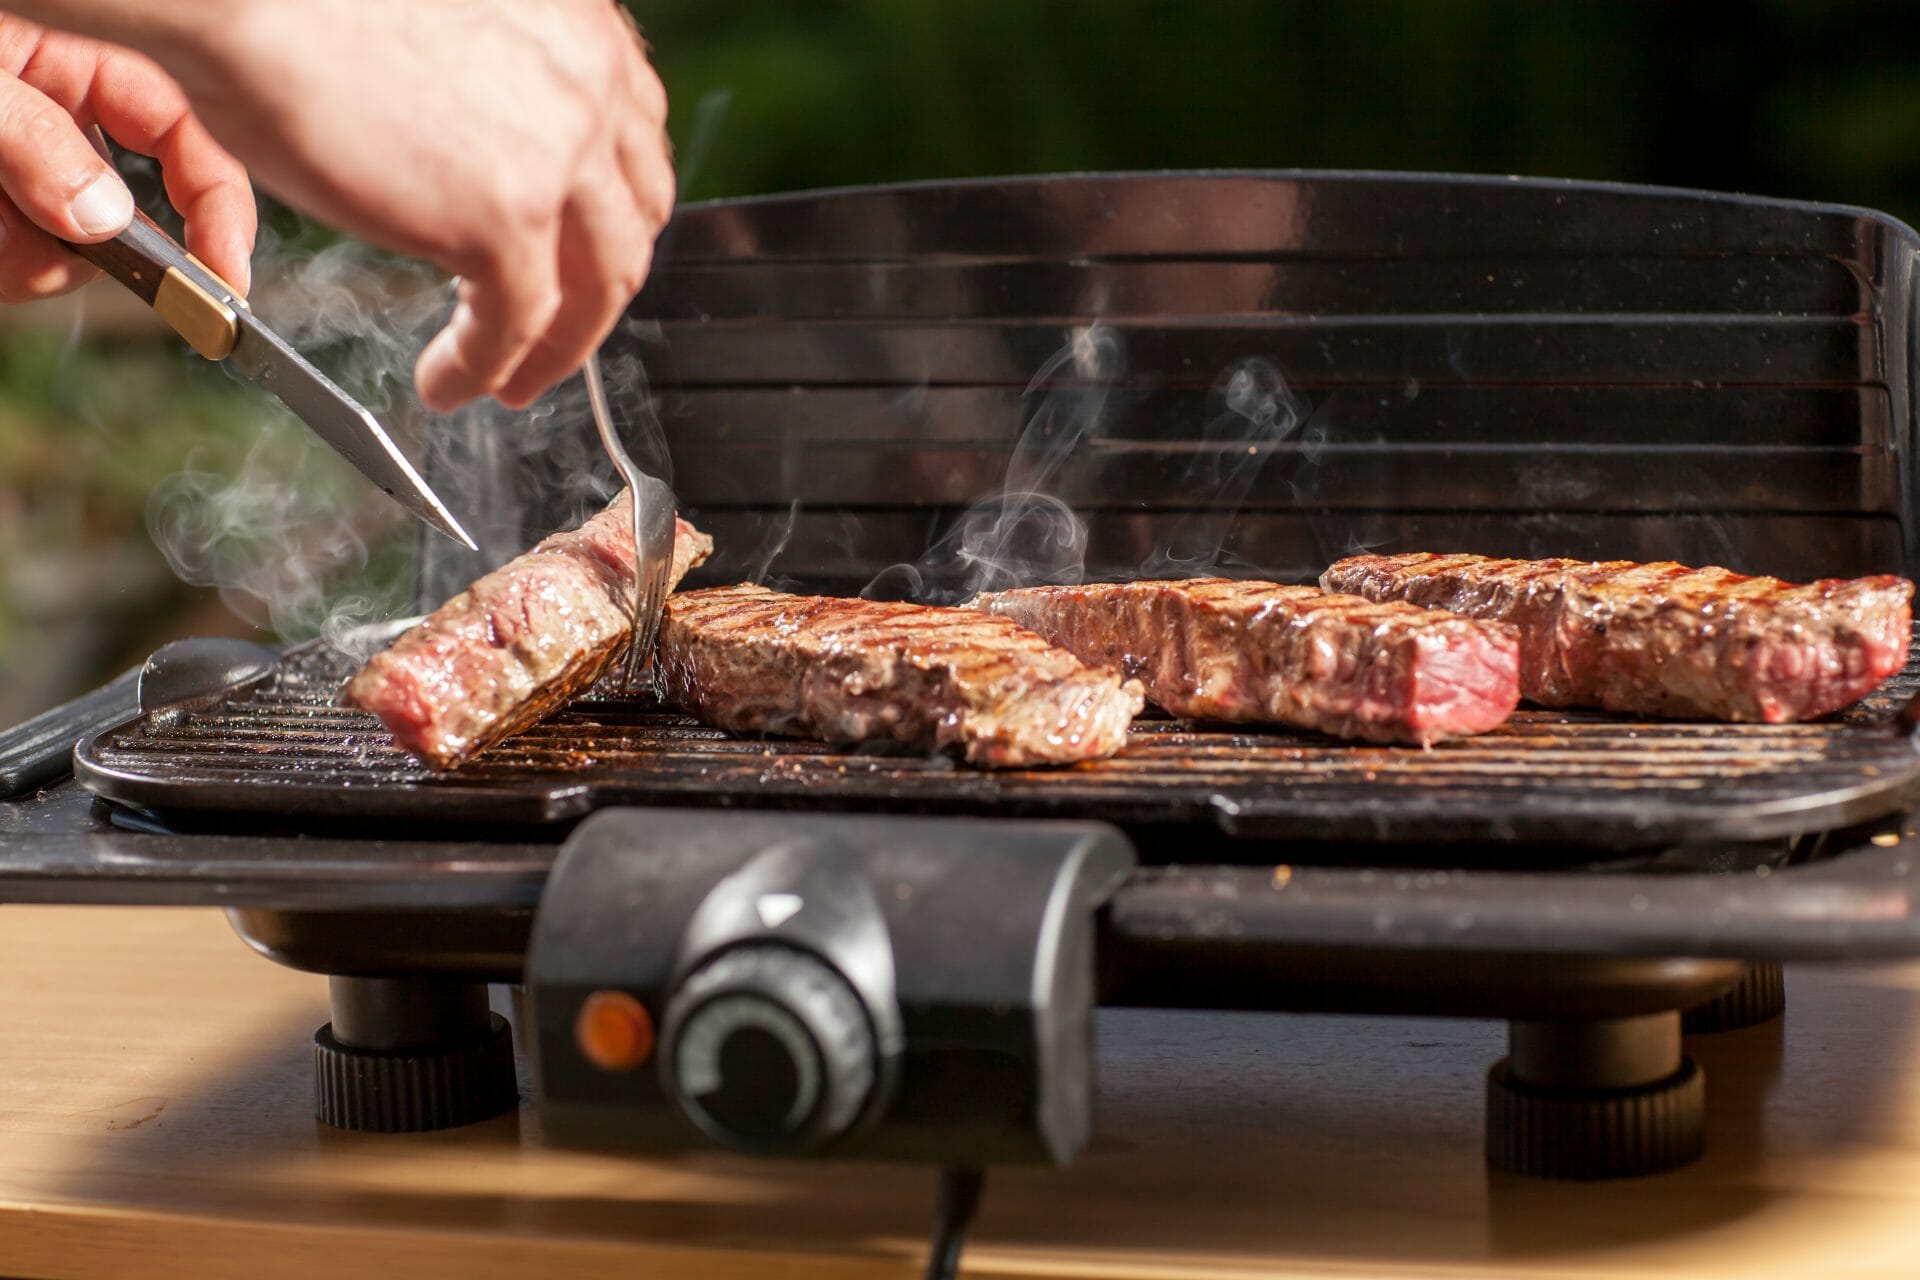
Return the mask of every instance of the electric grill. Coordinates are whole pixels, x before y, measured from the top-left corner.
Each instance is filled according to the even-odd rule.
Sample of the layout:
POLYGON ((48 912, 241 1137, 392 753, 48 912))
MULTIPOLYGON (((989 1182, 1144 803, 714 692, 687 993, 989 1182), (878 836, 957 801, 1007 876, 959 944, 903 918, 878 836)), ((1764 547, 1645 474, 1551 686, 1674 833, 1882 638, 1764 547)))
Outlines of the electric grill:
MULTIPOLYGON (((1071 769, 981 774, 933 760, 718 733, 609 685, 449 778, 429 776, 332 695, 376 633, 285 653, 191 641, 76 708, 23 728, 0 767, 33 784, 77 737, 74 774, 0 807, 0 893, 15 901, 218 903, 256 950, 333 978, 334 1019, 315 1046, 321 1118, 389 1130, 462 1122, 513 1103, 511 1048, 483 984, 524 983, 545 1128, 551 1138, 656 1151, 715 1143, 768 1153, 867 1154, 966 1165, 1068 1158, 1086 1136, 1093 1003, 1505 1017, 1512 1053, 1488 1077, 1488 1158, 1501 1167, 1550 1176, 1608 1176, 1669 1168, 1699 1153, 1702 1085, 1680 1036, 1777 1013, 1779 961, 1912 953, 1920 944, 1908 849, 1920 761, 1904 714, 1920 665, 1844 715, 1801 726, 1678 724, 1525 709, 1500 732, 1424 751, 1145 718, 1119 758, 1071 769)), ((1011 581, 1221 572, 1302 581, 1353 548, 1688 560, 1795 578, 1914 571, 1914 233, 1873 211, 1667 190, 1515 179, 1288 172, 1058 177, 850 190, 683 207, 618 343, 645 364, 682 504, 719 548, 694 585, 754 578, 789 589, 944 597, 1011 581)), ((417 572, 423 609, 584 509, 575 466, 596 455, 584 416, 522 451, 502 448, 499 423, 471 413, 437 425, 426 469, 483 549, 422 539, 417 572)))

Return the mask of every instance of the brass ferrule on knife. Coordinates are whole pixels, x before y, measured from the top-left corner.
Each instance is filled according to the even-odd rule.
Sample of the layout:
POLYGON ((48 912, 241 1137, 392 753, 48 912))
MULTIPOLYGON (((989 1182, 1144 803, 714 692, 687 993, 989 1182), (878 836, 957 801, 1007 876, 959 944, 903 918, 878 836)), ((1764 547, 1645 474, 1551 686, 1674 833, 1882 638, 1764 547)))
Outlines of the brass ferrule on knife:
POLYGON ((209 360, 222 360, 232 353, 238 339, 238 323, 234 305, 211 293, 177 267, 168 266, 159 281, 152 304, 154 311, 201 355, 209 360))
POLYGON ((246 307, 240 295, 142 213, 137 213, 125 232, 113 240, 71 247, 107 272, 146 302, 201 355, 217 361, 232 354, 240 333, 235 309, 246 307))

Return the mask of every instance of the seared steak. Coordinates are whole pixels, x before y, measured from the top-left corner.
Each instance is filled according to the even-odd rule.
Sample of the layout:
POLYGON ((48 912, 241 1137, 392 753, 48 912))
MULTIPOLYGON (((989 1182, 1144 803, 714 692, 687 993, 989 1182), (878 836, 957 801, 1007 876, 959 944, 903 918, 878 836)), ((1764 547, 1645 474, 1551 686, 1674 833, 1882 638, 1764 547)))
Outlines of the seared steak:
POLYGON ((1114 666, 1144 682, 1148 697, 1174 715, 1193 719, 1284 724, 1369 741, 1427 743, 1491 729, 1507 719, 1518 701, 1518 640, 1511 628, 1397 604, 1381 604, 1304 587, 1203 577, 1189 580, 1018 589, 978 596, 971 606, 1010 618, 1091 663, 1114 666))
POLYGON ((1592 706, 1614 711, 1691 718, 1780 723, 1811 719, 1850 705, 1904 666, 1910 644, 1912 583, 1890 575, 1792 585, 1770 577, 1749 577, 1721 568, 1692 569, 1675 563, 1524 561, 1464 555, 1413 554, 1349 557, 1326 570, 1321 585, 1379 600, 1401 600, 1516 625, 1521 635, 1520 682, 1524 696, 1546 706, 1592 706))
MULTIPOLYGON (((540 720, 591 685, 626 648, 636 549, 625 492, 576 530, 559 532, 479 580, 370 659, 342 692, 344 703, 376 714, 401 746, 438 771, 456 767, 498 741, 540 720)), ((682 520, 677 523, 671 582, 676 583, 711 552, 712 540, 682 520)))
POLYGON ((1123 746, 1128 724, 1142 706, 1141 688, 1112 671, 1094 669, 1008 620, 961 609, 781 594, 752 584, 677 594, 668 600, 656 655, 662 686, 669 700, 708 723, 725 728, 812 737, 843 744, 889 741, 930 750, 953 750, 971 764, 993 767, 1064 763, 1110 756, 1123 746))

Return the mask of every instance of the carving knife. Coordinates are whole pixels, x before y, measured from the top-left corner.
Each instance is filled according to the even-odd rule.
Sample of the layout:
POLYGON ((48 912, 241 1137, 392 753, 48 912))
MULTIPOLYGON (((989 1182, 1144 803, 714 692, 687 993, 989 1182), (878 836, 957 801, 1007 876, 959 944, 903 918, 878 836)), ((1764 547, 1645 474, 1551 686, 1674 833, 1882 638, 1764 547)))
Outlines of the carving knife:
POLYGON ((245 301, 144 214, 139 212, 121 235, 101 243, 68 245, 146 302, 204 358, 227 361, 249 380, 273 394, 359 472, 415 516, 472 550, 476 544, 375 418, 366 409, 251 313, 245 301))

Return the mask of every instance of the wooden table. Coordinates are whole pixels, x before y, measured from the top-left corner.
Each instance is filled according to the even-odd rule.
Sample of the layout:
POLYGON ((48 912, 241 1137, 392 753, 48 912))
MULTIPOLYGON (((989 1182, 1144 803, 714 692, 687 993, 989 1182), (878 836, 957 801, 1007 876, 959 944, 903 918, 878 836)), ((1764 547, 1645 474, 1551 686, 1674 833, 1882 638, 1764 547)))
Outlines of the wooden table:
MULTIPOLYGON (((1072 1170, 995 1174, 967 1258, 967 1275, 1036 1277, 1916 1277, 1920 1265, 1920 964, 1791 972, 1787 1023, 1690 1043, 1709 1078, 1710 1152, 1699 1166, 1662 1177, 1600 1185, 1555 1185, 1487 1173, 1479 1156, 1482 1073, 1502 1050, 1503 1027, 1482 1022, 1124 1012, 1102 1015, 1100 1137, 1072 1170)), ((771 1165, 714 1157, 663 1164, 547 1150, 531 1112, 440 1135, 360 1136, 320 1129, 309 1116, 309 1035, 326 1017, 324 982, 251 957, 214 912, 0 907, 0 1275, 87 1278, 569 1277, 911 1276, 922 1259, 934 1181, 929 1171, 871 1166, 771 1165)))

